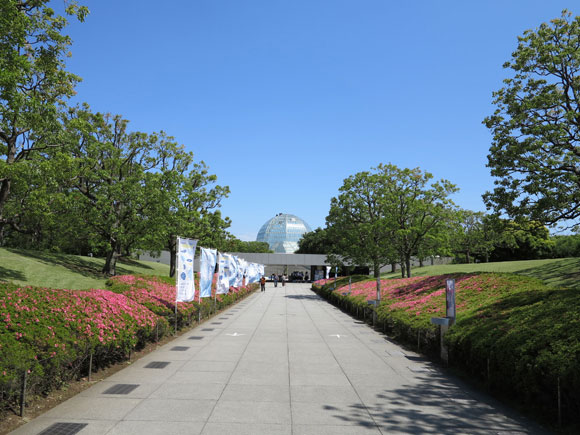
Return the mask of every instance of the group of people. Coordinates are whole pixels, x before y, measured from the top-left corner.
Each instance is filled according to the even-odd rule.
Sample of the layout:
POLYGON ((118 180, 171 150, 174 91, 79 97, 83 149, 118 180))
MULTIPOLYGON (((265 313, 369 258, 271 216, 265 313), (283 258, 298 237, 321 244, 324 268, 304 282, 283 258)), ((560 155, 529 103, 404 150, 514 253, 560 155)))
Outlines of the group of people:
MULTIPOLYGON (((279 281, 283 285, 281 286, 285 286, 285 283, 288 282, 288 277, 285 273, 280 275, 273 273, 270 277, 274 284, 274 287, 277 287, 279 281)), ((260 278, 261 291, 265 291, 265 287, 266 281, 265 275, 260 278)), ((302 278, 308 281, 308 273, 306 273, 306 275, 302 278)))
POLYGON ((280 281, 282 284, 282 286, 285 286, 285 282, 289 279, 288 278, 286 274, 279 275, 273 274, 270 276, 274 283, 274 287, 277 287, 278 282, 280 281))

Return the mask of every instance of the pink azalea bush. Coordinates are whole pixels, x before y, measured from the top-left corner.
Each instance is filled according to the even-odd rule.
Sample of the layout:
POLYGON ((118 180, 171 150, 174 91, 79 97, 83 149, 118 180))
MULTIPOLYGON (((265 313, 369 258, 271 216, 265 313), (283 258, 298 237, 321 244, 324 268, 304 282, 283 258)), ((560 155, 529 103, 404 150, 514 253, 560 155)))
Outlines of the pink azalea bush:
MULTIPOLYGON (((35 380, 33 388, 35 392, 44 393, 73 377, 87 375, 89 354, 93 354, 93 367, 97 368, 126 358, 130 351, 164 335, 174 326, 176 292, 173 280, 166 278, 125 275, 111 278, 108 290, 98 289, 81 291, 19 286, 0 282, 0 390, 5 392, 0 401, 0 406, 14 398, 23 372, 31 373, 35 380)), ((179 327, 196 319, 200 309, 202 317, 215 309, 213 298, 203 298, 201 305, 197 302, 181 302, 177 304, 179 327)), ((228 294, 218 296, 216 304, 218 309, 228 305, 256 289, 259 284, 251 284, 237 288, 231 288, 228 294)), ((214 282, 211 293, 216 294, 214 282)))
POLYGON ((85 291, 63 290, 35 287, 21 287, 9 284, 0 284, 0 381, 6 381, 20 375, 21 371, 26 370, 48 379, 46 389, 53 381, 57 383, 64 378, 60 366, 71 367, 80 365, 89 351, 106 355, 105 359, 112 360, 126 353, 148 337, 158 323, 167 322, 130 298, 107 290, 91 290, 85 291))

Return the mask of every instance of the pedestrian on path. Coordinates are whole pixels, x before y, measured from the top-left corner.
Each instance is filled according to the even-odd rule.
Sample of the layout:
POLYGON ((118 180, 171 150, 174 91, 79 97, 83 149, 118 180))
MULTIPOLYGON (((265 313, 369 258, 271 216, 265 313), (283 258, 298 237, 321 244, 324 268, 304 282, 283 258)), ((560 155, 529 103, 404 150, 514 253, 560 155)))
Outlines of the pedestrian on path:
POLYGON ((277 287, 278 281, 278 276, 275 274, 273 275, 274 287, 277 287))
POLYGON ((265 288, 266 280, 264 276, 262 276, 260 280, 261 290, 261 292, 265 292, 265 288))
POLYGON ((282 277, 282 286, 285 286, 285 282, 287 281, 287 277, 286 274, 283 274, 282 277))

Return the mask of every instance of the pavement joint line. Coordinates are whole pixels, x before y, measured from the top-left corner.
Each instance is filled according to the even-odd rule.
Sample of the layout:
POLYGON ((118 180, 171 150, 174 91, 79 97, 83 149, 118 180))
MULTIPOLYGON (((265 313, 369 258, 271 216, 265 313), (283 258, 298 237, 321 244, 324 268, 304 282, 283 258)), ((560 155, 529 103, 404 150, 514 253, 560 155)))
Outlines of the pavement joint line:
MULTIPOLYGON (((384 363, 386 365, 396 373, 408 381, 411 382, 414 378, 408 378, 409 373, 398 369, 390 364, 384 359, 384 355, 380 352, 378 352, 372 348, 356 334, 353 334, 360 344, 361 344, 367 349, 380 358, 384 363)), ((355 323, 354 327, 361 327, 368 331, 367 327, 368 328, 372 328, 370 326, 363 322, 363 324, 359 324, 356 320, 352 323, 355 323)), ((333 312, 329 314, 336 320, 333 312)), ((384 336, 386 334, 380 334, 384 336)))
MULTIPOLYGON (((111 431, 125 421, 125 417, 135 410, 145 399, 143 399, 124 414, 122 419, 117 421, 110 430, 111 431)), ((197 350, 196 354, 203 350, 204 348, 208 346, 221 334, 217 334, 216 336, 212 337, 208 340, 204 341, 204 345, 197 350)), ((164 384, 160 383, 157 388, 154 388, 147 397, 148 398, 162 388, 164 384)), ((188 332, 193 332, 199 328, 201 328, 204 323, 200 324, 188 332)), ((237 303, 224 311, 229 311, 235 308, 240 303, 237 303)), ((175 337, 168 345, 176 341, 180 337, 175 337)), ((255 295, 255 293, 247 297, 244 299, 249 299, 255 295)), ((207 420, 204 426, 207 424, 207 420)))
POLYGON ((288 291, 288 287, 287 286, 284 292, 285 300, 284 298, 285 312, 285 321, 286 335, 287 353, 288 375, 289 401, 290 400, 289 407, 290 405, 290 427, 291 435, 294 435, 293 409, 292 393, 291 380, 290 352, 290 343, 288 331, 288 299, 287 295, 288 291))
MULTIPOLYGON (((252 334, 250 335, 249 339, 245 345, 244 350, 240 356, 230 375, 226 381, 224 386, 220 393, 219 397, 215 401, 210 413, 204 423, 200 433, 203 433, 215 410, 225 390, 229 384, 236 370, 239 365, 241 360, 246 352, 249 345, 257 331, 265 316, 269 306, 272 304, 273 298, 271 297, 267 307, 262 310, 262 315, 252 334)), ((252 306, 258 301, 263 299, 256 297, 255 291, 248 299, 253 300, 252 306)))
MULTIPOLYGON (((348 381, 351 387, 358 398, 360 402, 366 411, 369 417, 379 432, 383 433, 382 429, 371 413, 368 406, 365 403, 349 377, 338 360, 334 352, 327 342, 324 339, 320 330, 317 325, 308 311, 304 306, 304 301, 300 300, 303 306, 304 310, 310 319, 311 323, 313 324, 317 331, 320 337, 332 355, 335 361, 340 368, 341 371, 348 381)), ((332 317, 334 321, 337 322, 336 318, 332 317)), ((328 306, 331 304, 327 302, 328 306)), ((312 293, 314 291, 310 290, 312 293)))

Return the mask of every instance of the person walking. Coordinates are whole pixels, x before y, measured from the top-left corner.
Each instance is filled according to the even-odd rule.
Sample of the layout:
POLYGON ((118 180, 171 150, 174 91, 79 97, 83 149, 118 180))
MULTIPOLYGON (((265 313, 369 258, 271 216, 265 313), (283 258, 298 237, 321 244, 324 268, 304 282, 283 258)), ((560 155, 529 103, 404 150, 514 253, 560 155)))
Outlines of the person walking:
POLYGON ((278 281, 278 276, 275 274, 273 275, 274 287, 277 287, 278 281))
POLYGON ((261 292, 265 292, 265 288, 266 280, 264 276, 262 276, 260 280, 261 292))
POLYGON ((282 277, 282 286, 285 286, 285 282, 287 281, 287 277, 286 274, 283 274, 282 277))

